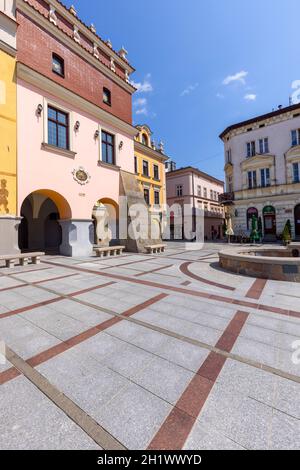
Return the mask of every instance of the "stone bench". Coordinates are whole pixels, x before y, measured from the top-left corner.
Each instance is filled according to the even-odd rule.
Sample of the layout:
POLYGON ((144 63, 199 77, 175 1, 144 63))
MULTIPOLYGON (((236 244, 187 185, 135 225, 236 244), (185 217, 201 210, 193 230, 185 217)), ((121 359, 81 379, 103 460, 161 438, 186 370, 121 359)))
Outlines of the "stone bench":
POLYGON ((104 247, 94 248, 94 252, 95 252, 97 257, 106 257, 113 256, 122 255, 123 251, 125 250, 125 246, 111 246, 107 247, 104 247))
POLYGON ((32 262, 32 264, 39 264, 41 256, 43 256, 46 254, 43 252, 33 252, 35 253, 30 253, 7 255, 1 255, 0 257, 0 261, 5 261, 6 267, 6 268, 10 268, 15 266, 16 261, 19 261, 20 265, 23 266, 28 265, 29 261, 30 258, 32 262))
POLYGON ((167 246, 168 245, 160 244, 158 244, 154 245, 144 246, 147 251, 147 253, 153 254, 160 253, 164 253, 167 246))

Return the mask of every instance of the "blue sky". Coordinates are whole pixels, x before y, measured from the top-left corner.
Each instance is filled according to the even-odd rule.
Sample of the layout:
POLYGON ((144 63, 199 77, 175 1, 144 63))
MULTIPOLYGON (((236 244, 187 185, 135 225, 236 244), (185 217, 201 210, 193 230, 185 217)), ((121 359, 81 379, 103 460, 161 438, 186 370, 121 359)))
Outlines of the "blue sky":
POLYGON ((217 135, 229 125, 270 111, 280 105, 288 105, 290 96, 293 92, 292 83, 300 78, 299 40, 295 33, 299 30, 300 4, 299 0, 253 0, 249 2, 238 0, 154 0, 150 2, 141 0, 74 0, 65 2, 69 6, 74 3, 80 17, 89 24, 94 23, 100 36, 105 40, 110 38, 116 51, 124 45, 129 52, 128 58, 136 70, 131 80, 140 85, 140 91, 134 95, 134 124, 147 123, 153 131, 155 140, 163 139, 167 153, 176 161, 178 166, 193 165, 223 180, 223 146, 217 135))

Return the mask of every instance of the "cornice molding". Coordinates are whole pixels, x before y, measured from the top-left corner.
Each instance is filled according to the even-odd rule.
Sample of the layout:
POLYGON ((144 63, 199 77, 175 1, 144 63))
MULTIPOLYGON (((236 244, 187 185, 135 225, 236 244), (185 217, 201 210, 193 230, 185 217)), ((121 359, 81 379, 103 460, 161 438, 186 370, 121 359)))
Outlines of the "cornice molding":
POLYGON ((112 126, 116 128, 120 131, 132 137, 136 136, 136 128, 92 103, 85 99, 35 71, 18 61, 17 68, 18 79, 21 79, 30 84, 40 89, 49 93, 54 96, 63 100, 73 108, 75 106, 93 116, 98 120, 104 123, 112 126))
POLYGON ((1 50, 14 58, 16 57, 17 51, 16 49, 15 49, 11 46, 4 42, 0 40, 0 50, 1 50))
MULTIPOLYGON (((141 143, 135 140, 134 145, 135 151, 136 151, 144 155, 158 160, 161 162, 166 162, 170 158, 153 149, 144 145, 141 143)), ((137 133, 137 129, 135 128, 136 134, 135 132, 135 136, 137 133)))
MULTIPOLYGON (((17 10, 27 15, 32 20, 62 42, 74 52, 88 62, 97 69, 128 92, 128 93, 132 94, 137 90, 129 83, 128 83, 120 77, 107 66, 101 62, 82 46, 75 41, 51 22, 44 16, 40 12, 36 10, 24 0, 19 0, 17 5, 17 10)), ((73 22, 77 18, 72 16, 73 22)))
POLYGON ((299 145, 291 147, 288 151, 287 151, 285 155, 287 160, 291 160, 295 157, 300 157, 300 145, 299 145))

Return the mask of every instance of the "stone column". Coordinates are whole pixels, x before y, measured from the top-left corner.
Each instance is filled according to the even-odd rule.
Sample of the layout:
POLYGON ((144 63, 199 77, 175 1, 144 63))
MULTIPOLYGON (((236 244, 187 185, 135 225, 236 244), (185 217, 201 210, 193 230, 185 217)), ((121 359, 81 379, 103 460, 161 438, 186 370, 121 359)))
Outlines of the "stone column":
POLYGON ((59 222, 62 228, 62 243, 60 247, 60 253, 65 256, 78 257, 84 257, 93 255, 94 235, 94 227, 92 219, 86 220, 72 219, 70 220, 60 220, 59 222))
POLYGON ((20 251, 18 243, 18 229, 22 219, 23 218, 19 217, 4 215, 6 216, 0 216, 0 255, 7 255, 19 253, 20 251))

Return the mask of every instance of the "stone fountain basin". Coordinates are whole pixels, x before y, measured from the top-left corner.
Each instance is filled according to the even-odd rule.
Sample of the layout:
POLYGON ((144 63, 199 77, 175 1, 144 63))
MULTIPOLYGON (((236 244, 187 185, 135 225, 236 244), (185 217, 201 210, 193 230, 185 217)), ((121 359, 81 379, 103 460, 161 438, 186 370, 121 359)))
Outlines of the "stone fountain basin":
POLYGON ((286 248, 259 248, 251 247, 238 250, 233 248, 224 250, 219 253, 219 263, 222 268, 228 271, 257 278, 285 281, 294 282, 300 282, 300 244, 292 243, 286 248))

